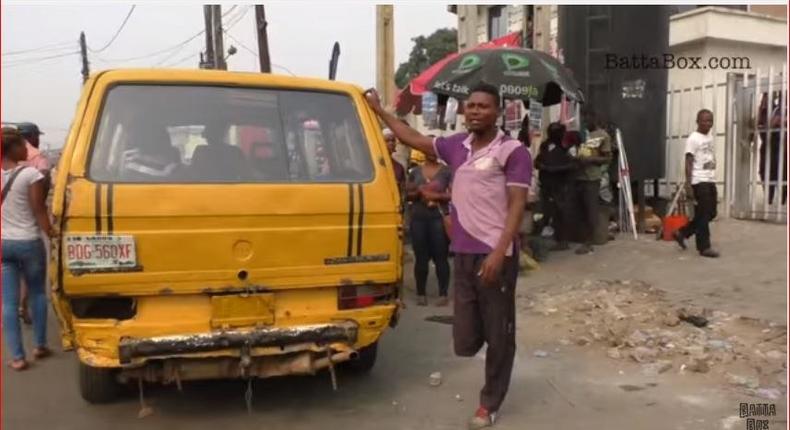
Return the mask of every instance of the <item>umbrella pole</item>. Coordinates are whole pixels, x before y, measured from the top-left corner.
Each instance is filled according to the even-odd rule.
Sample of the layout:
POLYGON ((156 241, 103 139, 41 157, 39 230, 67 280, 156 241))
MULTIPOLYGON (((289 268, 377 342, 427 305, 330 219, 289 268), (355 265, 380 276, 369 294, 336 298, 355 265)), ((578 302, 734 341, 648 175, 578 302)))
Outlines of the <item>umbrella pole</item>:
POLYGON ((506 102, 504 98, 501 98, 501 102, 502 122, 501 129, 503 133, 506 132, 506 111, 505 106, 506 108, 506 102))

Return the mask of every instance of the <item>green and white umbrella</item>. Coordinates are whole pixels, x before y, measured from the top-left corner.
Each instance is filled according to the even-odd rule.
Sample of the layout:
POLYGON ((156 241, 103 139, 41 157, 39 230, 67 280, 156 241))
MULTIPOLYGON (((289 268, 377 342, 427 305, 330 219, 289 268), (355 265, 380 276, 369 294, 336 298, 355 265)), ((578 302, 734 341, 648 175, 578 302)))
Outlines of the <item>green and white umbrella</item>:
POLYGON ((522 48, 503 47, 471 50, 446 63, 428 83, 427 90, 459 99, 466 99, 474 86, 482 82, 493 85, 498 88, 502 97, 506 99, 536 100, 547 106, 560 103, 563 94, 570 99, 580 102, 585 100, 576 80, 572 77, 571 72, 554 58, 544 52, 522 48))

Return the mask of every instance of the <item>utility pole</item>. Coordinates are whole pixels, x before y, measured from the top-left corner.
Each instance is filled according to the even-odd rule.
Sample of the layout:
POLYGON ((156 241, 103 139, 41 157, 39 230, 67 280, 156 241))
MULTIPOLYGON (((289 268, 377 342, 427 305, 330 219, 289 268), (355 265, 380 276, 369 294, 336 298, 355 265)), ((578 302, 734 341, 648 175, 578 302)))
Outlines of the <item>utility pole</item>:
MULTIPOLYGON (((395 90, 394 73, 395 69, 394 62, 394 7, 391 5, 376 5, 376 89, 381 98, 383 105, 388 108, 394 106, 395 90)), ((393 158, 403 166, 408 166, 408 161, 410 158, 410 148, 398 142, 393 158)))
POLYGON ((205 31, 206 47, 205 56, 201 62, 200 68, 214 68, 215 61, 214 60, 213 24, 212 26, 213 18, 212 16, 213 12, 212 5, 204 5, 204 13, 205 31))
POLYGON ((214 51, 215 69, 223 70, 227 70, 227 65, 225 61, 224 38, 222 23, 221 5, 212 5, 213 11, 212 16, 213 20, 214 42, 214 51))
POLYGON ((82 62, 82 68, 81 72, 83 80, 83 84, 88 80, 90 72, 89 68, 89 64, 87 54, 87 46, 85 34, 84 32, 81 32, 79 42, 80 46, 80 50, 82 62))
POLYGON ((265 15, 265 10, 263 5, 255 5, 255 11, 256 31, 258 43, 260 70, 263 73, 271 73, 271 65, 268 44, 267 27, 267 23, 265 15))
POLYGON ((376 5, 376 56, 377 60, 376 75, 376 87, 377 91, 380 95, 385 106, 391 106, 394 101, 395 92, 394 73, 394 18, 392 5, 376 5))

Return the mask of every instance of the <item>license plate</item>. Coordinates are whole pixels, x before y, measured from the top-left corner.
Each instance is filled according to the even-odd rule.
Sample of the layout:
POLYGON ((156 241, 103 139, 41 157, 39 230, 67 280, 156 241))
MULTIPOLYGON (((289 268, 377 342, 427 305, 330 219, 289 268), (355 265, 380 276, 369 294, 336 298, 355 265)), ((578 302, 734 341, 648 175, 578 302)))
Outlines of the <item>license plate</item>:
POLYGON ((238 327, 240 326, 269 325, 273 324, 275 319, 274 312, 275 310, 273 294, 251 294, 249 295, 235 295, 213 296, 211 298, 212 313, 211 324, 213 328, 238 327))
POLYGON ((65 236, 65 247, 66 267, 71 270, 88 270, 107 271, 128 269, 129 270, 137 268, 136 248, 133 236, 65 236))

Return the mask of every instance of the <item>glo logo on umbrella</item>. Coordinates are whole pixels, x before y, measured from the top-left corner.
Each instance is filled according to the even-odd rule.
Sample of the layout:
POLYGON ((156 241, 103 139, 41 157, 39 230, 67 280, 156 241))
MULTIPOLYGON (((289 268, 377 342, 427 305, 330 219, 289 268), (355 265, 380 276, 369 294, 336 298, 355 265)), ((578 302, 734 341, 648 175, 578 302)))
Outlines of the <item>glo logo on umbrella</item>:
POLYGON ((452 73, 456 73, 460 74, 462 73, 466 73, 474 69, 480 65, 481 61, 480 56, 473 54, 465 55, 458 66, 452 73))
POLYGON ((506 68, 505 75, 512 76, 528 77, 530 74, 528 70, 524 70, 529 67, 530 63, 529 59, 526 57, 521 55, 510 53, 503 53, 501 57, 506 68))

